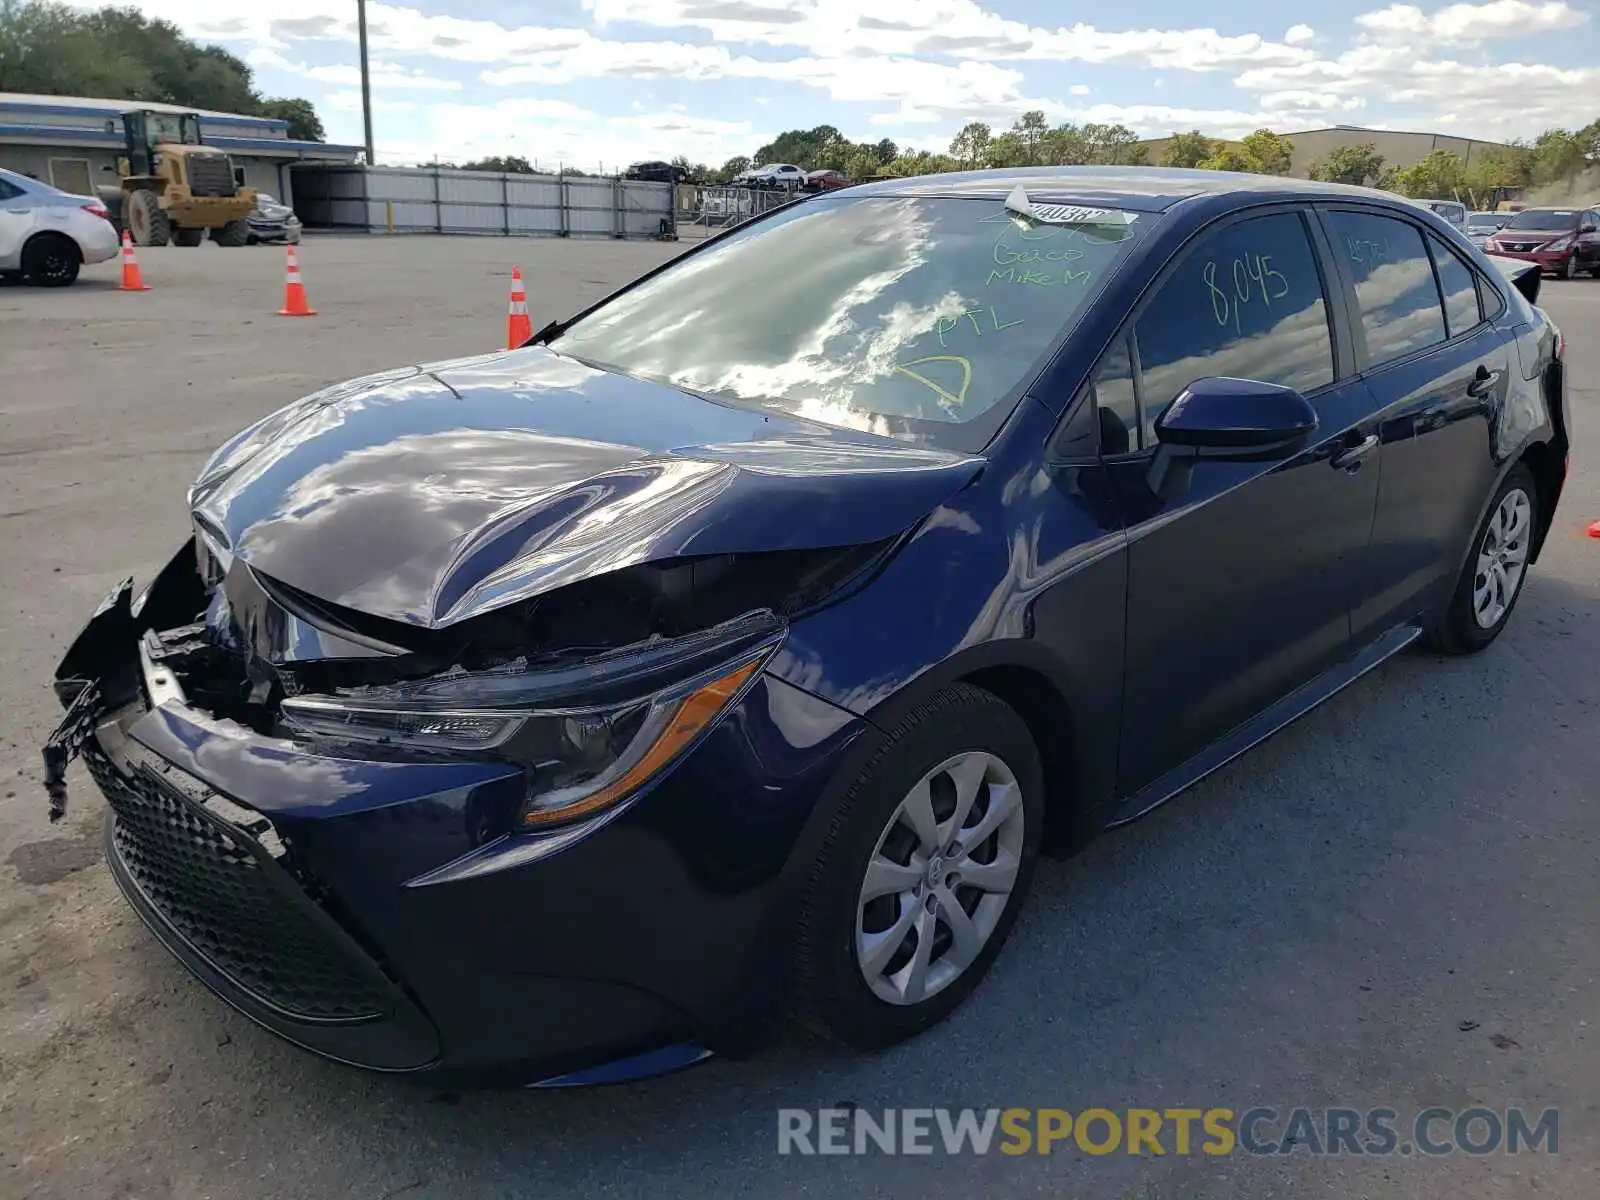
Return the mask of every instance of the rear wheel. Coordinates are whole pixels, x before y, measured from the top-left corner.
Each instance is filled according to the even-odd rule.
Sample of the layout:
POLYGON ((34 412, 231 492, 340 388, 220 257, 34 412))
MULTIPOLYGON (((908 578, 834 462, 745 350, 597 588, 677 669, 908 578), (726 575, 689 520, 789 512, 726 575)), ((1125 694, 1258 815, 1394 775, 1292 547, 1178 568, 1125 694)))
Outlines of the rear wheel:
POLYGON ((142 247, 167 245, 171 238, 172 231, 167 213, 160 207, 159 199, 154 192, 146 190, 132 192, 124 206, 126 225, 135 244, 142 247))
POLYGON ((819 1032, 861 1049, 885 1046, 915 1035, 947 1016, 979 985, 1008 935, 1031 882, 1043 825, 1042 767, 1028 727, 1010 707, 988 692, 961 683, 938 693, 900 722, 839 801, 802 901, 796 960, 799 1016, 819 1032))
POLYGON ((44 287, 62 287, 71 285, 78 276, 82 257, 77 244, 68 237, 58 234, 42 234, 34 236, 24 247, 21 259, 22 275, 27 282, 44 287))
POLYGON ((1525 581, 1538 519, 1537 488, 1529 468, 1519 463, 1511 470, 1497 492, 1474 542, 1444 616, 1428 632, 1428 644, 1446 654, 1472 654, 1487 647, 1503 630, 1519 597, 1525 581))
POLYGON ((175 228, 172 232, 172 239, 174 244, 181 247, 196 247, 202 244, 205 234, 205 228, 175 228))
POLYGON ((247 218, 240 218, 229 222, 213 233, 213 240, 218 246, 232 247, 245 246, 249 241, 249 227, 247 218))

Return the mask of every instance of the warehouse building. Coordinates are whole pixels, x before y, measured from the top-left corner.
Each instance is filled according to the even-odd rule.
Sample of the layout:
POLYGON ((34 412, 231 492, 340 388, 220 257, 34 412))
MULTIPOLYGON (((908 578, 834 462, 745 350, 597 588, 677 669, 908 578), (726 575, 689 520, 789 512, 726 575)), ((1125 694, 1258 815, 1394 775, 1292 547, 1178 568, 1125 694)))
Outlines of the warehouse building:
POLYGON ((132 107, 170 113, 198 113, 203 141, 230 154, 238 184, 255 187, 293 204, 290 166, 298 162, 353 163, 363 148, 290 139, 286 121, 266 117, 222 113, 157 103, 89 98, 0 93, 0 166, 24 173, 73 193, 94 195, 96 187, 115 183, 116 160, 124 148, 121 114, 132 107))
MULTIPOLYGON (((1346 125, 1282 133, 1293 145, 1290 172, 1292 176, 1308 179, 1311 165, 1326 158, 1337 148, 1371 143, 1387 167, 1408 167, 1422 160, 1435 150, 1444 150, 1456 155, 1469 165, 1488 149, 1509 149, 1507 144, 1446 134, 1376 129, 1346 125)), ((1145 142, 1151 163, 1158 163, 1170 138, 1160 138, 1145 142)), ((1226 145, 1238 147, 1237 141, 1226 141, 1226 145)))

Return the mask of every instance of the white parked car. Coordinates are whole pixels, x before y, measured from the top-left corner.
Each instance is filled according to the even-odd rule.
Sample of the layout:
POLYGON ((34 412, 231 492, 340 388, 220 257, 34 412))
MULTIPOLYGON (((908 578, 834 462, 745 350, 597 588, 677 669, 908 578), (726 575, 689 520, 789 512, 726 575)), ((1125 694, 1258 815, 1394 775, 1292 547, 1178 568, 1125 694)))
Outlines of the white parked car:
POLYGON ((1431 199, 1421 199, 1414 202, 1429 209, 1462 232, 1466 232, 1466 224, 1468 211, 1465 205, 1453 200, 1431 199))
POLYGON ((779 187, 798 188, 804 185, 807 175, 805 168, 792 164, 767 164, 751 168, 733 181, 733 186, 754 187, 779 187))
POLYGON ((43 286, 68 286, 76 280, 81 266, 100 262, 117 256, 120 241, 105 206, 97 199, 61 191, 34 178, 0 168, 0 275, 19 275, 27 282, 43 286))

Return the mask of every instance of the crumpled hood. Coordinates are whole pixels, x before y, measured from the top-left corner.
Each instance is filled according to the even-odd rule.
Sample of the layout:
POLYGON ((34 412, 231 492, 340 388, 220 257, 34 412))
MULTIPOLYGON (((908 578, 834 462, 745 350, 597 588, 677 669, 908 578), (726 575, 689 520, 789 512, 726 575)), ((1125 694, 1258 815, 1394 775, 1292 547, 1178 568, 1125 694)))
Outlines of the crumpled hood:
POLYGON ((338 605, 424 627, 438 627, 613 569, 678 556, 845 546, 879 540, 909 527, 976 476, 983 461, 767 412, 715 404, 669 387, 602 371, 538 347, 364 377, 311 395, 247 429, 219 450, 189 493, 196 524, 208 539, 258 572, 338 605))

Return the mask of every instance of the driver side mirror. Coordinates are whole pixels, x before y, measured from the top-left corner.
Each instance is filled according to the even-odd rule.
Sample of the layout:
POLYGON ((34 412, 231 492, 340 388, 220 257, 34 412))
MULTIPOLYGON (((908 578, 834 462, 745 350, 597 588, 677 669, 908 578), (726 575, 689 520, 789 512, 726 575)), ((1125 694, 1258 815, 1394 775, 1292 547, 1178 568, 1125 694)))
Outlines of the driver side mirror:
POLYGON ((1580 234, 1589 234, 1597 232, 1597 226, 1592 223, 1586 223, 1581 226, 1579 230, 1580 234))
POLYGON ((1287 386, 1255 380, 1223 377, 1206 377, 1191 382, 1158 418, 1154 426, 1159 449, 1150 466, 1149 485, 1157 495, 1169 498, 1185 488, 1194 461, 1202 457, 1239 461, 1269 461, 1284 458, 1300 448, 1319 425, 1316 412, 1299 392, 1287 386))
POLYGON ((1206 377, 1190 383, 1158 418, 1155 428, 1158 440, 1165 445, 1213 452, 1213 456, 1241 453, 1252 457, 1258 452, 1279 447, 1286 449, 1303 439, 1317 427, 1316 410, 1293 388, 1261 381, 1222 377, 1206 377))

